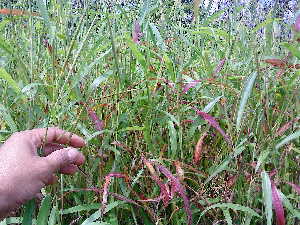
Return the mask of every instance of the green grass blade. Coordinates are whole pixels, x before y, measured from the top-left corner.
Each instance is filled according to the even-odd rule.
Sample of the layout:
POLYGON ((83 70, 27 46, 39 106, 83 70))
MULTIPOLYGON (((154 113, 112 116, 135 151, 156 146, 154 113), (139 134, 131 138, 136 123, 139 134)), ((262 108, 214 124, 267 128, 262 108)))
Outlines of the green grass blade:
POLYGON ((226 208, 222 208, 223 213, 226 221, 227 223, 227 225, 233 225, 231 216, 229 210, 226 208))
POLYGON ((300 129, 294 133, 291 134, 285 138, 274 147, 278 150, 280 148, 293 140, 298 139, 300 136, 300 129))
POLYGON ((101 205, 98 203, 92 203, 94 204, 89 204, 79 205, 63 210, 62 213, 63 215, 68 214, 75 213, 83 211, 88 211, 92 210, 99 209, 101 205))
POLYGON ((23 95, 21 90, 18 84, 17 83, 12 77, 4 68, 0 68, 0 78, 6 81, 8 84, 16 93, 17 94, 21 96, 23 95))
POLYGON ((272 209, 272 197, 271 182, 268 174, 264 171, 261 174, 262 184, 263 200, 265 207, 265 212, 267 220, 267 225, 272 225, 272 218, 273 214, 272 209))
POLYGON ((162 49, 160 50, 166 51, 167 49, 167 48, 161 35, 159 31, 156 26, 152 23, 150 23, 150 26, 153 33, 155 37, 157 42, 156 45, 162 49))
POLYGON ((258 214, 252 209, 248 207, 243 206, 238 204, 228 203, 219 203, 215 204, 206 208, 200 215, 200 219, 204 214, 211 209, 217 208, 221 208, 221 209, 225 208, 226 209, 230 209, 238 211, 241 211, 253 216, 261 218, 259 217, 262 217, 258 214))
MULTIPOLYGON (((89 225, 94 222, 101 217, 101 215, 100 210, 98 210, 94 213, 81 224, 82 225, 89 225)), ((105 210, 105 213, 109 212, 111 210, 116 207, 121 205, 125 203, 125 202, 120 201, 116 201, 114 202, 113 202, 108 205, 107 206, 105 210)))
POLYGON ((233 159, 243 152, 245 148, 244 146, 238 146, 234 152, 229 155, 231 156, 229 156, 218 166, 216 168, 206 180, 205 179, 204 185, 205 185, 209 182, 220 173, 225 170, 227 169, 228 165, 231 161, 233 159))
POLYGON ((5 105, 0 104, 0 118, 2 118, 7 124, 10 128, 12 133, 13 132, 17 132, 18 130, 17 126, 13 119, 12 118, 10 112, 3 106, 5 105))
POLYGON ((241 127, 242 118, 245 110, 246 104, 250 96, 255 80, 257 76, 257 73, 255 72, 253 72, 249 77, 246 82, 245 85, 242 95, 239 108, 238 110, 236 124, 237 131, 239 132, 241 127))
POLYGON ((170 144, 170 149, 169 147, 170 151, 169 156, 173 159, 175 159, 177 154, 177 132, 174 126, 174 125, 173 121, 168 121, 169 136, 170 144))
POLYGON ((54 206, 51 211, 50 215, 49 216, 48 225, 56 225, 57 218, 58 214, 58 207, 56 206, 54 206))
POLYGON ((24 209, 25 209, 22 222, 22 225, 32 225, 33 223, 33 216, 35 209, 35 201, 34 199, 29 201, 25 204, 24 209))
POLYGON ((49 195, 43 199, 43 200, 41 204, 37 218, 37 224, 40 225, 47 225, 48 223, 48 218, 50 213, 51 207, 52 197, 49 195))
POLYGON ((202 111, 206 113, 209 113, 211 109, 215 106, 216 102, 217 104, 223 96, 219 96, 216 98, 205 106, 205 107, 202 111))

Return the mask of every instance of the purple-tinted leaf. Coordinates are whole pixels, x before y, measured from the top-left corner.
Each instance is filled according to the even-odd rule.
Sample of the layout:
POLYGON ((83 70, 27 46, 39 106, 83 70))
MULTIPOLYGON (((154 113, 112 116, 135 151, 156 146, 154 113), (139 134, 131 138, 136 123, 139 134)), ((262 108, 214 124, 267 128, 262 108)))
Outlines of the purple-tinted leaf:
MULTIPOLYGON (((190 206, 190 202, 186 194, 186 191, 184 186, 180 183, 179 179, 172 174, 167 168, 157 163, 155 163, 156 166, 161 173, 162 173, 171 181, 172 187, 173 190, 178 193, 183 200, 184 202, 184 207, 187 214, 188 224, 191 225, 192 223, 192 212, 190 206)), ((172 194, 172 191, 171 192, 172 194)))
POLYGON ((165 206, 166 207, 171 199, 169 192, 167 188, 167 184, 165 184, 161 181, 152 165, 153 163, 143 157, 142 158, 142 159, 144 163, 150 171, 151 177, 157 184, 160 188, 161 192, 160 197, 162 199, 165 206))
POLYGON ((230 146, 232 146, 232 142, 230 138, 223 130, 218 123, 215 118, 208 114, 197 109, 198 108, 193 107, 193 108, 199 116, 200 116, 205 120, 221 134, 230 146))
POLYGON ((292 127, 294 123, 297 123, 300 119, 300 117, 296 117, 298 118, 295 118, 282 126, 283 127, 279 128, 275 135, 278 137, 278 136, 282 136, 285 132, 286 131, 291 127, 292 127))
POLYGON ((222 69, 226 61, 226 58, 225 58, 221 60, 217 66, 213 74, 213 76, 216 76, 222 69))
POLYGON ((142 30, 141 32, 141 27, 138 21, 137 20, 134 24, 134 28, 132 33, 132 37, 133 41, 137 44, 141 44, 140 43, 141 40, 140 40, 143 35, 142 30))
POLYGON ((97 131, 101 131, 103 130, 105 125, 104 126, 104 121, 100 120, 96 113, 95 112, 92 108, 87 107, 88 114, 90 118, 94 124, 95 127, 97 131))
POLYGON ((112 177, 121 178, 127 179, 128 177, 125 175, 121 173, 117 173, 113 172, 115 173, 109 173, 105 178, 105 182, 103 186, 103 191, 102 202, 101 211, 103 214, 107 205, 109 192, 108 190, 110 185, 110 182, 112 177))
POLYGON ((296 19, 295 21, 294 28, 296 32, 300 32, 300 14, 299 14, 296 19))
POLYGON ((183 93, 185 94, 189 91, 188 90, 196 86, 200 81, 201 80, 195 80, 193 81, 192 81, 186 84, 183 89, 183 93))
POLYGON ((282 199, 281 201, 278 191, 274 182, 272 181, 271 180, 272 195, 272 199, 273 205, 276 215, 277 225, 285 225, 285 218, 284 211, 282 203, 282 199))
POLYGON ((288 182, 286 183, 293 187, 293 188, 300 196, 300 186, 292 183, 290 182, 288 182))

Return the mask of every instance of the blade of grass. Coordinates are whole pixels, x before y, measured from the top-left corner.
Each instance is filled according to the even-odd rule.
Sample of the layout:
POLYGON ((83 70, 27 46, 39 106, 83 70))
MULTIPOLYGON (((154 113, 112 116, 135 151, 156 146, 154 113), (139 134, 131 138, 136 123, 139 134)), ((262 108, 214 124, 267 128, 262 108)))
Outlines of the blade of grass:
POLYGON ((236 126, 238 132, 240 131, 241 127, 242 118, 245 110, 246 104, 251 94, 254 83, 257 76, 257 73, 255 72, 253 72, 248 78, 245 84, 245 86, 243 91, 241 95, 241 99, 239 108, 237 113, 236 126))
POLYGON ((267 225, 272 225, 272 215, 273 217, 272 208, 272 193, 271 182, 268 174, 264 171, 261 174, 262 184, 263 202, 264 202, 266 219, 267 219, 267 225))

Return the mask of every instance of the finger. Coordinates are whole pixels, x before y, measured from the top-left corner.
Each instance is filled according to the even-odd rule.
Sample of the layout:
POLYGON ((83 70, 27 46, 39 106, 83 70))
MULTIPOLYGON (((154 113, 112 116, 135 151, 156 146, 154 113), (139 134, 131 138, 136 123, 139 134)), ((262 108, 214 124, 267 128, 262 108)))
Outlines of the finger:
POLYGON ((43 149, 43 151, 45 155, 46 156, 52 153, 53 152, 61 149, 65 147, 59 144, 51 143, 48 144, 47 143, 43 149))
POLYGON ((36 147, 40 147, 42 144, 46 143, 50 143, 67 144, 73 147, 82 147, 86 144, 85 143, 83 139, 77 135, 63 130, 55 127, 51 127, 53 128, 42 128, 34 129, 27 132, 32 136, 32 137, 36 147))
POLYGON ((44 184, 47 185, 52 185, 56 183, 57 183, 58 179, 56 175, 51 175, 48 179, 46 183, 44 184))
POLYGON ((37 193, 35 196, 35 198, 39 200, 40 202, 43 198, 44 197, 42 193, 37 193))
POLYGON ((59 172, 63 174, 69 175, 73 175, 74 174, 78 171, 78 167, 76 165, 72 164, 70 165, 69 165, 65 167, 62 168, 59 172))
POLYGON ((53 152, 49 155, 47 155, 49 156, 42 158, 48 162, 48 170, 53 173, 58 171, 65 167, 70 165, 72 164, 77 165, 81 165, 84 163, 85 159, 85 158, 82 153, 81 153, 76 149, 69 147, 70 148, 66 148, 58 150, 53 152))

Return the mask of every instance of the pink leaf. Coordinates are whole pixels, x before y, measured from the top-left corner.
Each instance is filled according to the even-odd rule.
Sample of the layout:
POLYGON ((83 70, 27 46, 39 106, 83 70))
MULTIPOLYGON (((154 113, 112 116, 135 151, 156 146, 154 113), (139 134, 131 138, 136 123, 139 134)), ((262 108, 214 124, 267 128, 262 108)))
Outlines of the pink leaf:
POLYGON ((299 14, 296 19, 295 21, 294 28, 296 32, 300 32, 300 14, 299 14))
POLYGON ((232 146, 232 142, 230 138, 223 130, 218 123, 215 118, 208 114, 197 109, 198 108, 193 107, 193 108, 199 116, 200 116, 205 120, 221 134, 230 146, 232 146))
POLYGON ((225 58, 221 60, 217 66, 213 74, 213 76, 216 76, 222 69, 226 61, 226 58, 225 58))
POLYGON ((141 27, 138 21, 137 20, 134 24, 134 28, 132 34, 132 38, 135 43, 140 44, 140 40, 143 35, 142 30, 141 32, 141 27))
POLYGON ((272 199, 273 205, 276 215, 277 221, 277 225, 285 225, 285 218, 284 211, 281 199, 280 198, 278 191, 274 182, 272 181, 271 180, 272 186, 271 184, 272 192, 272 199))
MULTIPOLYGON (((165 167, 157 163, 156 162, 156 167, 169 179, 170 179, 172 185, 172 189, 180 195, 184 202, 184 207, 187 214, 188 222, 189 225, 193 224, 192 223, 192 212, 190 206, 190 202, 186 194, 186 192, 185 188, 180 182, 177 177, 176 177, 165 167)), ((172 191, 171 192, 172 194, 172 191)))
POLYGON ((185 94, 189 91, 188 90, 196 86, 200 81, 201 80, 195 80, 191 82, 190 82, 185 85, 183 89, 183 93, 185 94))
POLYGON ((293 187, 296 192, 300 195, 300 186, 292 183, 290 182, 288 182, 286 183, 293 187))
POLYGON ((103 121, 99 119, 99 118, 95 112, 92 108, 87 107, 88 114, 90 118, 94 124, 95 127, 97 131, 101 131, 104 129, 104 125, 105 126, 103 121))
POLYGON ((300 117, 296 117, 298 118, 295 118, 282 126, 282 127, 278 129, 275 135, 278 137, 278 136, 282 136, 285 132, 286 131, 291 127, 292 127, 293 124, 298 122, 300 119, 300 117))

